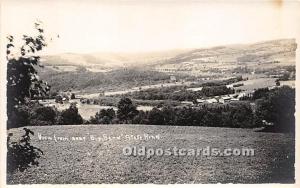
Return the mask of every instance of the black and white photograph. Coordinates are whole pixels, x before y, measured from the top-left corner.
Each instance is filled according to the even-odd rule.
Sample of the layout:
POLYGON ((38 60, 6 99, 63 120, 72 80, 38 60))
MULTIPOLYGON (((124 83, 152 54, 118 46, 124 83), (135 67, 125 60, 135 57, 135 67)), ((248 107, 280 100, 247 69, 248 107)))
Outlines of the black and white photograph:
POLYGON ((296 60, 299 55, 300 1, 293 0, 132 0, 1 0, 0 4, 1 16, 1 138, 1 186, 28 185, 95 184, 100 186, 110 184, 131 185, 216 184, 296 184, 296 142, 296 113, 296 60))

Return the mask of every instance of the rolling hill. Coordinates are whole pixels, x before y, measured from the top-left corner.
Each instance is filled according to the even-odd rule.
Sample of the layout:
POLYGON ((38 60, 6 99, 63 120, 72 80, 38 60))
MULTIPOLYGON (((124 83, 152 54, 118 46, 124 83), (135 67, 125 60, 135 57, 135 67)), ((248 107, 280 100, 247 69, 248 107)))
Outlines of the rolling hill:
POLYGON ((271 73, 280 70, 284 67, 295 66, 295 56, 297 45, 294 39, 282 39, 278 40, 268 41, 251 44, 230 45, 207 48, 184 50, 176 50, 148 53, 102 53, 80 54, 69 53, 41 57, 46 68, 38 70, 42 79, 48 81, 54 90, 70 89, 75 90, 96 90, 100 88, 106 89, 116 89, 132 87, 150 84, 157 84, 170 80, 170 74, 176 75, 177 78, 184 78, 189 79, 198 77, 201 78, 209 77, 213 79, 230 77, 234 74, 263 74, 267 72, 271 73))
POLYGON ((251 44, 241 44, 220 46, 209 48, 191 49, 173 50, 156 52, 138 53, 98 53, 82 54, 68 53, 44 56, 42 57, 44 65, 51 66, 55 65, 64 66, 79 66, 90 67, 97 66, 108 69, 116 69, 122 67, 153 65, 159 66, 176 65, 180 66, 189 65, 189 66, 193 65, 209 63, 211 64, 216 63, 228 64, 233 63, 268 63, 276 61, 277 63, 284 64, 295 64, 295 53, 297 46, 294 39, 281 39, 279 40, 275 40, 262 42, 251 44))
POLYGON ((276 66, 286 66, 295 65, 295 55, 297 46, 294 39, 283 39, 279 40, 268 41, 251 44, 235 45, 219 46, 211 48, 196 49, 191 51, 180 54, 174 57, 164 61, 162 61, 156 66, 156 70, 164 72, 185 71, 192 71, 200 73, 209 72, 209 73, 218 71, 223 73, 225 72, 229 72, 236 68, 241 67, 246 67, 252 69, 252 70, 273 68, 276 66))
POLYGON ((43 56, 42 60, 45 66, 82 66, 86 68, 94 69, 115 69, 132 66, 143 66, 162 61, 187 51, 189 50, 169 50, 167 51, 152 52, 136 53, 102 53, 104 52, 86 54, 66 53, 53 55, 43 56))

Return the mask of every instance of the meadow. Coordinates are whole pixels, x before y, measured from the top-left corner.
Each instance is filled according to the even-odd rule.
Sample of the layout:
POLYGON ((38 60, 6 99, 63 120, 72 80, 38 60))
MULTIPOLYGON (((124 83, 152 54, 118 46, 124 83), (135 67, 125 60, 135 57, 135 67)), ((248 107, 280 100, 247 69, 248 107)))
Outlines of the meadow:
MULTIPOLYGON (((7 175, 7 184, 60 184, 95 183, 99 184, 106 183, 153 183, 157 184, 192 183, 280 183, 294 183, 294 168, 295 148, 294 136, 290 134, 257 132, 253 129, 222 128, 204 127, 164 126, 138 125, 65 125, 59 126, 28 127, 36 134, 32 137, 32 144, 43 150, 44 154, 39 160, 41 164, 37 167, 33 166, 24 172, 18 172, 7 175), (177 156, 173 155, 167 156, 152 156, 148 158, 144 156, 127 156, 123 154, 123 147, 132 146, 151 148, 168 148, 172 147, 183 148, 204 148, 208 146, 214 148, 250 148, 255 150, 254 156, 177 156), (46 140, 39 140, 39 135, 50 137, 65 137, 71 139, 62 141, 46 140), (159 135, 159 139, 132 139, 145 134, 155 136, 159 135), (91 134, 102 139, 93 141, 89 140, 91 134), (71 137, 78 137, 72 141, 71 137)), ((22 127, 7 131, 14 134, 13 138, 19 138, 23 133, 22 127)))

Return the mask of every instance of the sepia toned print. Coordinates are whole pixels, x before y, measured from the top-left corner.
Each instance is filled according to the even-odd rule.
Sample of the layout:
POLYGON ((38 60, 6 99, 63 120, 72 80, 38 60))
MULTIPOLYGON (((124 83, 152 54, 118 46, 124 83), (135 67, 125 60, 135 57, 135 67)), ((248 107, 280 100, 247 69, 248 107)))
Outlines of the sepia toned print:
POLYGON ((6 185, 27 184, 198 184, 234 183, 249 184, 274 183, 295 184, 295 147, 296 137, 295 106, 297 37, 296 20, 299 3, 295 1, 243 1, 239 2, 221 1, 133 1, 47 1, 28 0, 24 1, 3 1, 1 8, 3 16, 1 34, 5 35, 6 89, 6 185))

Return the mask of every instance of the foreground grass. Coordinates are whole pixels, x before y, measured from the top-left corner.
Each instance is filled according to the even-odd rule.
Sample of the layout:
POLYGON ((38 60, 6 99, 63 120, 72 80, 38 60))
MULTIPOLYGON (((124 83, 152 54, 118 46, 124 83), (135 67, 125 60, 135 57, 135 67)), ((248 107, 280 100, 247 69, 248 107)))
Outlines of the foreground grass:
MULTIPOLYGON (((294 137, 288 134, 255 132, 250 129, 195 127, 161 126, 137 125, 73 125, 71 126, 60 126, 28 127, 36 133, 32 139, 32 144, 44 150, 44 155, 40 160, 40 166, 30 168, 23 173, 19 172, 7 175, 7 184, 23 184, 44 183, 53 184, 70 183, 154 183, 164 184, 173 183, 256 183, 294 183, 294 137), (219 156, 153 156, 149 158, 142 156, 126 156, 122 154, 122 149, 127 146, 143 146, 156 149, 173 147, 182 148, 203 148, 207 147, 226 148, 250 148, 255 149, 255 156, 250 157, 240 156, 223 157, 219 156), (121 140, 115 139, 111 140, 93 141, 88 140, 84 141, 42 141, 38 139, 38 133, 47 136, 64 136, 68 137, 85 135, 87 139, 91 135, 103 137, 103 135, 112 136, 121 136, 121 140), (142 140, 126 139, 124 135, 144 135, 142 134, 160 135, 160 139, 150 140, 142 140)), ((20 128, 9 130, 15 137, 24 131, 20 128)))

